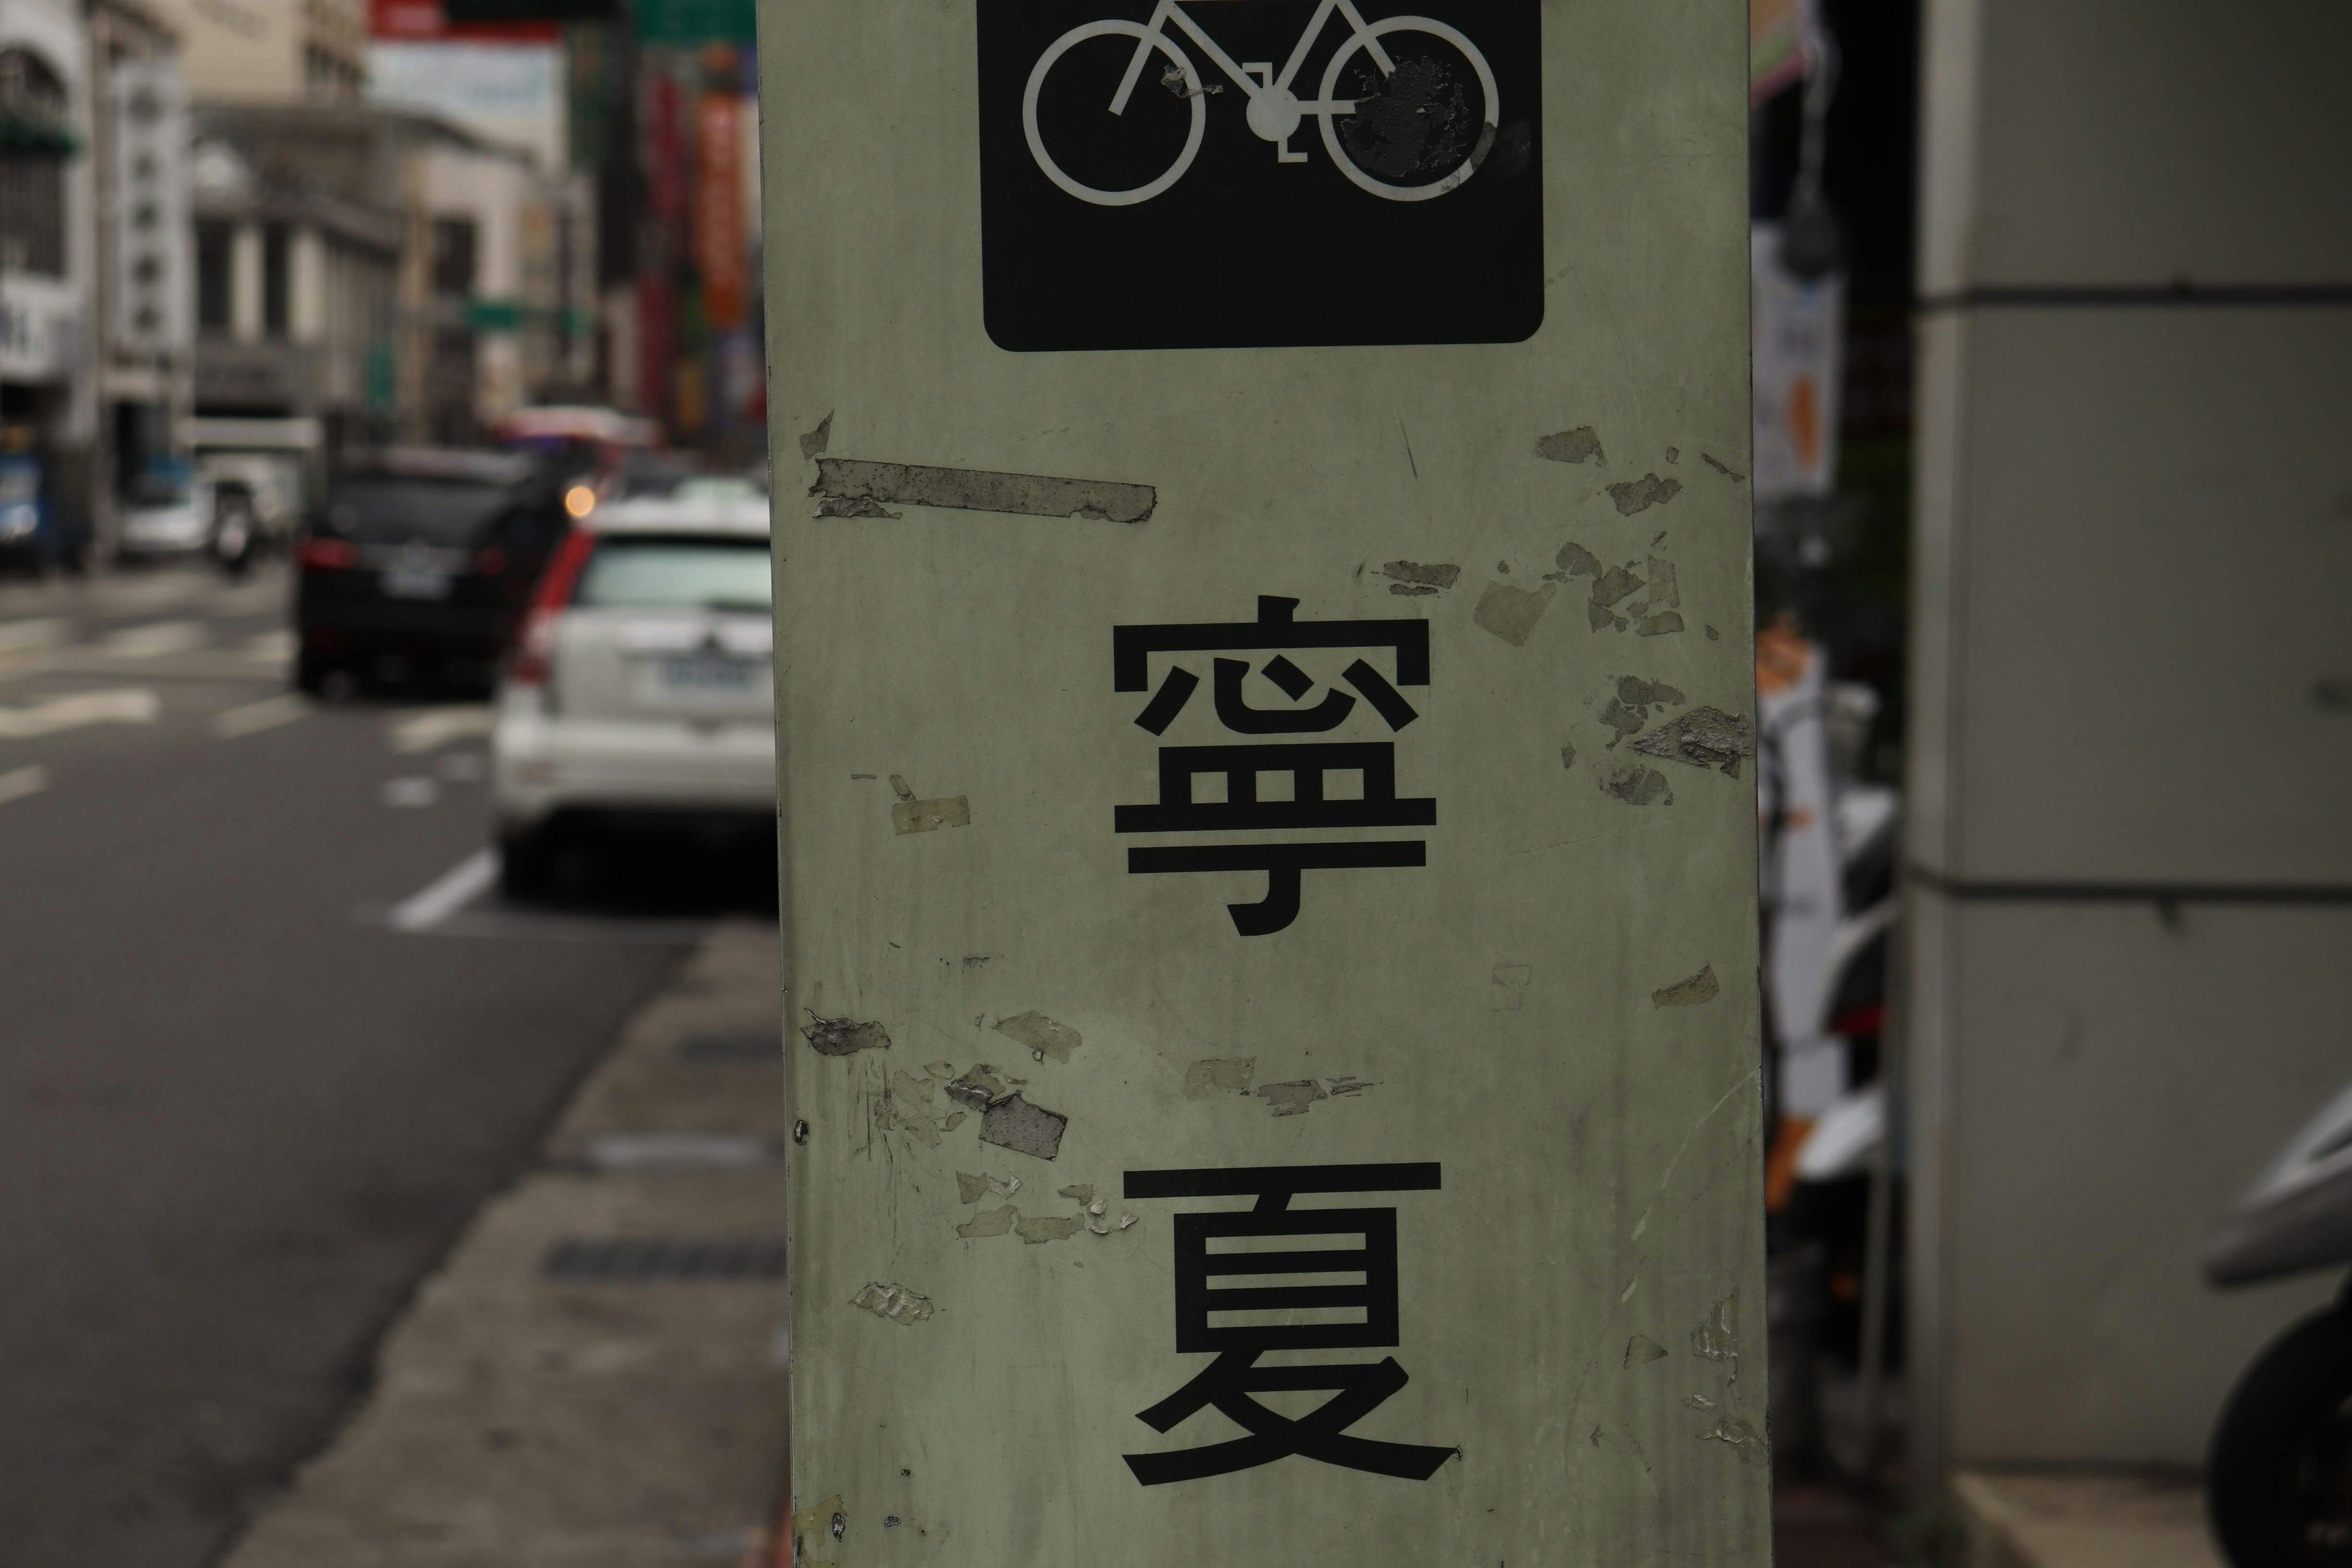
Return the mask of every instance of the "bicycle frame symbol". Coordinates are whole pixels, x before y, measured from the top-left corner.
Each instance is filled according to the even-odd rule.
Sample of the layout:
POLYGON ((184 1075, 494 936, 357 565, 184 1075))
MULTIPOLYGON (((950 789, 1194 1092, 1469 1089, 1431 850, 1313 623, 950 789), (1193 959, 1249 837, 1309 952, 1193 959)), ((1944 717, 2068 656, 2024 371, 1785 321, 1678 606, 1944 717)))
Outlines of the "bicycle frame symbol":
POLYGON ((1164 30, 1171 24, 1198 46, 1248 99, 1246 120, 1252 132, 1276 146, 1279 163, 1307 163, 1308 154, 1290 149, 1288 140, 1308 115, 1318 119, 1324 146, 1334 163, 1356 185, 1376 196, 1396 201, 1429 200, 1457 189, 1475 173, 1494 143, 1499 119, 1499 95, 1488 62, 1465 36, 1447 24, 1423 16, 1400 16, 1368 24, 1351 0, 1322 0, 1278 76, 1271 62, 1235 63, 1174 0, 1159 0, 1148 25, 1109 18, 1083 25, 1064 35, 1045 50, 1030 74, 1024 100, 1024 123, 1029 148, 1041 171, 1066 194, 1096 205, 1120 206, 1143 203, 1171 188, 1189 169, 1202 142, 1207 119, 1206 97, 1223 89, 1203 86, 1190 58, 1164 30), (1108 106, 1111 116, 1122 116, 1154 50, 1171 61, 1165 75, 1172 91, 1180 81, 1192 115, 1187 141, 1172 165, 1156 179, 1128 190, 1105 190, 1084 184, 1063 171, 1047 151, 1038 122, 1038 100, 1046 75, 1076 45, 1102 37, 1133 37, 1136 49, 1108 106), (1398 184, 1374 177, 1350 157, 1338 130, 1339 120, 1357 111, 1357 101, 1334 97, 1345 68, 1359 51, 1368 54, 1385 83, 1399 70, 1381 38, 1404 32, 1431 34, 1460 52, 1474 68, 1484 100, 1482 124, 1475 147, 1457 167, 1428 184, 1398 184), (1318 98, 1301 100, 1292 87, 1310 51, 1335 14, 1344 18, 1351 33, 1326 67, 1318 98))

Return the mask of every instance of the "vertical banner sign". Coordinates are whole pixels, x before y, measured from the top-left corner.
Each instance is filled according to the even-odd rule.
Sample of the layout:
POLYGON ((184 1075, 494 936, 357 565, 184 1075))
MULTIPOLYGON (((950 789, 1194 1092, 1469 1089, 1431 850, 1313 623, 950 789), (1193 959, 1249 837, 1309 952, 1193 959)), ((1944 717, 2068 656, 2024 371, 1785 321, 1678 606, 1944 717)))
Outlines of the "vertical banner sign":
POLYGON ((713 331, 730 330, 743 323, 748 289, 749 249, 746 231, 740 119, 741 99, 731 92, 705 92, 698 100, 696 114, 696 195, 693 216, 697 261, 706 322, 713 331))
POLYGON ((1271 1568, 1768 1562, 1748 487, 1746 13, 1738 0, 1615 5, 1474 0, 867 0, 853 5, 760 3, 788 965, 795 1561, 808 1568, 1271 1568))
POLYGON ((164 60, 125 58, 113 63, 110 79, 115 134, 110 198, 114 204, 116 271, 112 282, 113 337, 118 347, 141 353, 183 353, 192 344, 194 280, 186 158, 188 118, 177 65, 164 60))

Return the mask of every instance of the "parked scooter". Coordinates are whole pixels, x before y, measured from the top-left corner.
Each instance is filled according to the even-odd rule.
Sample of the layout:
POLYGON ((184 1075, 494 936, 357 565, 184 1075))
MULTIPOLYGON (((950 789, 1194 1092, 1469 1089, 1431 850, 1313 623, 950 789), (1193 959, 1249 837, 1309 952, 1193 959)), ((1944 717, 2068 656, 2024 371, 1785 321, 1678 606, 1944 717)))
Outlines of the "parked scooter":
MULTIPOLYGON (((2207 1458, 2208 1507, 2213 1529, 2233 1568, 2340 1568, 2352 1563, 2352 1282, 2333 1306, 2301 1321, 2271 1343, 2240 1378, 2217 1423, 2207 1458)), ((2296 1136, 2210 1240, 2203 1261, 2208 1280, 2226 1289, 2352 1263, 2352 1086, 2296 1136)))

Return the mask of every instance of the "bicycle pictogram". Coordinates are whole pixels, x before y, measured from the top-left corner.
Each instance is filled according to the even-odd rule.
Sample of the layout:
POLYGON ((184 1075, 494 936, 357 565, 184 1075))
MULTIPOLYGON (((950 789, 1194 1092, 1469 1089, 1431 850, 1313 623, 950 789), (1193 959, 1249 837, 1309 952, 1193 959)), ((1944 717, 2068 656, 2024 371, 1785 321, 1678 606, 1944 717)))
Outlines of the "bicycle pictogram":
POLYGON ((1104 206, 1134 205, 1163 194, 1191 168, 1206 134, 1209 98, 1223 93, 1223 83, 1203 84, 1192 60, 1167 31, 1171 25, 1199 47, 1247 99, 1246 123, 1253 133, 1276 146, 1280 163, 1307 163, 1308 153, 1290 148, 1289 140, 1309 116, 1318 121, 1324 146, 1338 170, 1370 195, 1394 201, 1427 201, 1458 189, 1475 174, 1494 145, 1500 119, 1499 93, 1489 63, 1466 36, 1444 21, 1402 15, 1368 22, 1351 0, 1323 0, 1278 74, 1271 61, 1236 63, 1175 0, 1160 0, 1148 23, 1107 18, 1076 26, 1046 48, 1029 75, 1022 110, 1028 147, 1040 170, 1061 190, 1083 202, 1104 206), (1106 103, 1108 116, 1124 116, 1155 52, 1167 59, 1155 83, 1186 100, 1190 110, 1189 131, 1171 164, 1156 177, 1127 189, 1100 189, 1072 177, 1055 159, 1041 131, 1039 107, 1048 74, 1079 45, 1103 37, 1134 38, 1133 53, 1106 103), (1302 100, 1293 86, 1335 15, 1350 29, 1325 68, 1318 97, 1302 100), (1350 79, 1364 89, 1343 97, 1350 79), (1468 101, 1472 80, 1480 101, 1468 101))

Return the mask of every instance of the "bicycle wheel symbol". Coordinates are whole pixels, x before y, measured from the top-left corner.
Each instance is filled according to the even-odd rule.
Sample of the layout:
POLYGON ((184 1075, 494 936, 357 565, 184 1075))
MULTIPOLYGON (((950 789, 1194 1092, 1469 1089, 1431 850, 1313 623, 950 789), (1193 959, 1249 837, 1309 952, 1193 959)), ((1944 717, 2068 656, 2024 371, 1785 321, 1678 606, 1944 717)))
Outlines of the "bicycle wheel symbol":
MULTIPOLYGON (((1248 100, 1245 121, 1252 132, 1278 147, 1281 163, 1306 162, 1306 153, 1291 152, 1287 139, 1307 117, 1318 119, 1324 147, 1341 172, 1360 190, 1390 201, 1423 201, 1448 194, 1473 177, 1491 149, 1500 122, 1499 91, 1487 60, 1465 35, 1447 23, 1407 15, 1366 24, 1349 0, 1324 0, 1307 31, 1310 40, 1334 14, 1346 17, 1349 34, 1328 60, 1318 99, 1304 102, 1293 92, 1287 69, 1279 79, 1268 65, 1236 66, 1173 0, 1162 0, 1150 25, 1108 19, 1085 24, 1062 36, 1039 58, 1029 77, 1023 100, 1024 131, 1037 168, 1064 193, 1090 205, 1122 207, 1151 200, 1180 180, 1198 155, 1208 120, 1207 94, 1224 92, 1223 85, 1204 87, 1190 58, 1163 29, 1173 25, 1207 51, 1248 100), (1101 38, 1134 39, 1123 79, 1105 78, 1099 89, 1106 124, 1124 113, 1139 79, 1165 87, 1184 100, 1190 116, 1181 144, 1163 172, 1134 186, 1107 189, 1076 178, 1052 154, 1041 128, 1040 103, 1050 74, 1079 46, 1101 38)), ((1096 97, 1096 86, 1064 81, 1055 91, 1079 104, 1096 97)))
MULTIPOLYGON (((1023 104, 1024 126, 1029 148, 1039 168, 1065 193, 1093 205, 1114 206, 1135 205, 1161 194, 1181 177, 1196 157, 1205 132, 1207 114, 1204 91, 1190 58, 1167 37, 1131 21, 1103 20, 1079 26, 1064 35, 1040 58, 1028 80, 1023 104), (1087 185, 1066 174, 1048 152, 1039 126, 1039 100, 1048 73, 1076 46, 1105 36, 1147 40, 1180 71, 1190 107, 1189 132, 1172 163, 1158 177, 1129 190, 1108 190, 1087 185)), ((1115 80, 1105 89, 1106 102, 1115 80)))

